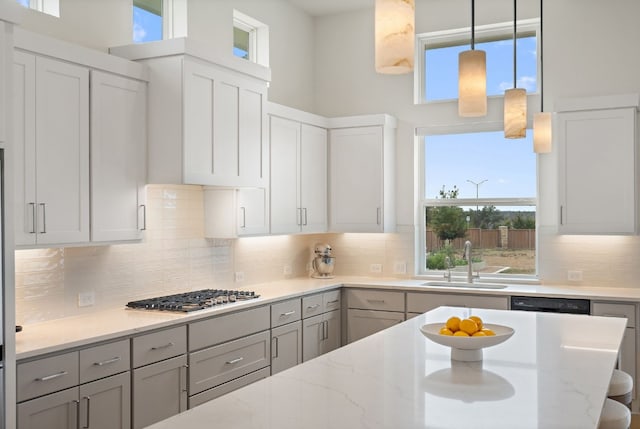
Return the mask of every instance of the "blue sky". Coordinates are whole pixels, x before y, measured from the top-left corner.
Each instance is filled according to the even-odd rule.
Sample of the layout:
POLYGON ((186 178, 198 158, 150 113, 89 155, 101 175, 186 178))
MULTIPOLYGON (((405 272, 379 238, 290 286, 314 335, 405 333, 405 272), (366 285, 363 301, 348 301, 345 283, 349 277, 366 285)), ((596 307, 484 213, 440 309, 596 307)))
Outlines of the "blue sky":
MULTIPOLYGON (((536 158, 532 148, 532 130, 527 130, 527 137, 523 139, 505 139, 502 131, 486 133, 428 136, 425 144, 426 198, 436 198, 443 185, 448 190, 457 185, 460 198, 476 198, 476 186, 466 180, 478 183, 487 179, 478 189, 479 198, 536 197, 536 158)), ((428 50, 426 57, 427 65, 426 88, 428 100, 457 98, 458 53, 469 49, 468 45, 428 50)), ((513 87, 513 40, 476 44, 476 49, 486 50, 487 59, 487 95, 502 95, 505 90, 513 87)), ((517 86, 535 93, 537 65, 535 37, 518 39, 517 86)))
POLYGON ((158 40, 162 40, 162 17, 156 15, 138 7, 134 6, 133 9, 133 40, 135 43, 139 43, 158 40))

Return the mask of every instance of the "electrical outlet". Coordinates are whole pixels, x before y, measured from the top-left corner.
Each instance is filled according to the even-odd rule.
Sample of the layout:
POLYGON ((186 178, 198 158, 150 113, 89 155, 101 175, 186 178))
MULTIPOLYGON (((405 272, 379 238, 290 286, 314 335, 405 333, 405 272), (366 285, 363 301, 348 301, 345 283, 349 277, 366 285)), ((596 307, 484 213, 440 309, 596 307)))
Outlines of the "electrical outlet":
POLYGON ((578 270, 569 270, 567 276, 568 280, 571 281, 582 281, 583 277, 583 275, 582 271, 578 270))
POLYGON ((382 273, 382 264, 371 264, 370 267, 370 272, 375 273, 382 273))
POLYGON ((78 296, 78 307, 82 307, 93 306, 95 303, 95 294, 92 290, 91 292, 87 292, 79 293, 78 296))
POLYGON ((405 261, 396 261, 394 265, 394 274, 406 274, 407 267, 405 261))
POLYGON ((288 264, 285 264, 283 269, 283 273, 285 276, 292 275, 292 266, 288 264))
POLYGON ((235 272, 235 282, 243 282, 245 279, 244 272, 235 272))

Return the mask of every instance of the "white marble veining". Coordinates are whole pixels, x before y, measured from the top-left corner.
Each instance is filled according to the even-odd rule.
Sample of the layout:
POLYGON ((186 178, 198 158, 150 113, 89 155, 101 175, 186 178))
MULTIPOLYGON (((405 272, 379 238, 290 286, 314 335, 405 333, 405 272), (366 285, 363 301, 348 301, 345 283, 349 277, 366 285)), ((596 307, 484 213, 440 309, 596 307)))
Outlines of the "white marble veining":
POLYGON ((452 315, 466 316, 467 309, 442 307, 207 403, 154 425, 149 429, 204 428, 215 426, 227 429, 424 428, 546 428, 596 428, 626 324, 623 319, 560 314, 482 310, 473 311, 487 322, 511 326, 516 333, 504 343, 485 349, 483 362, 463 363, 450 360, 450 349, 427 340, 418 330, 423 324, 443 321, 452 315))
POLYGON ((139 310, 126 310, 123 302, 121 307, 89 313, 84 315, 25 325, 23 332, 16 334, 16 351, 17 359, 25 359, 74 347, 79 347, 98 342, 182 323, 261 305, 265 305, 275 301, 319 292, 338 287, 361 287, 385 289, 400 289, 408 291, 484 295, 513 295, 566 297, 634 302, 640 302, 640 289, 620 288, 596 288, 529 285, 525 284, 515 285, 511 284, 503 289, 465 288, 424 286, 425 280, 413 279, 381 279, 342 277, 327 280, 298 278, 254 285, 249 288, 262 296, 258 299, 191 313, 150 312, 139 310))

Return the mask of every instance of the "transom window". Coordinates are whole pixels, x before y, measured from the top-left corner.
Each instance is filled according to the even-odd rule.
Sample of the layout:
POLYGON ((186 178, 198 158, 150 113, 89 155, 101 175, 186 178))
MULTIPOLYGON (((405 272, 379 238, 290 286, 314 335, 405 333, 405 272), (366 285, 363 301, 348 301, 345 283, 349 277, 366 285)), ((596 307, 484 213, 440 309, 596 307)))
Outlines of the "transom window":
POLYGON ((140 43, 161 40, 163 39, 163 4, 162 0, 133 0, 133 42, 140 43))
POLYGON ((50 15, 58 17, 60 16, 59 7, 59 0, 17 0, 18 3, 23 6, 50 15))
POLYGON ((233 54, 234 56, 269 67, 269 31, 268 26, 253 18, 234 9, 233 14, 233 54))

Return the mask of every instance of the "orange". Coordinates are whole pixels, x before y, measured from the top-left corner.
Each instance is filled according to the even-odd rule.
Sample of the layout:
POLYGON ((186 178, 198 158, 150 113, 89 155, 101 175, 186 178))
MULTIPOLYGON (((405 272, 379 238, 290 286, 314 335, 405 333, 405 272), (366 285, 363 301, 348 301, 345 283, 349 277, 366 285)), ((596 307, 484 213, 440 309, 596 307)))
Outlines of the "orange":
POLYGON ((449 329, 445 326, 444 326, 440 329, 439 334, 442 335, 452 336, 454 333, 449 329))
POLYGON ((461 330, 454 332, 453 336, 459 336, 468 337, 471 336, 467 333, 461 330))
POLYGON ((481 330, 483 331, 486 336, 494 336, 496 335, 494 331, 490 329, 486 328, 485 328, 481 330))
POLYGON ((478 331, 476 332, 471 336, 476 337, 482 337, 486 336, 485 332, 481 331, 478 331))
POLYGON ((452 316, 447 320, 446 325, 446 326, 450 331, 455 332, 459 330, 460 328, 460 318, 456 316, 452 316))
POLYGON ((470 319, 463 319, 460 323, 460 329, 470 335, 472 335, 476 332, 478 331, 478 326, 476 322, 474 320, 470 319))
POLYGON ((469 319, 473 320, 476 322, 478 330, 482 330, 483 326, 483 322, 481 318, 477 316, 473 315, 474 316, 470 316, 469 319))

